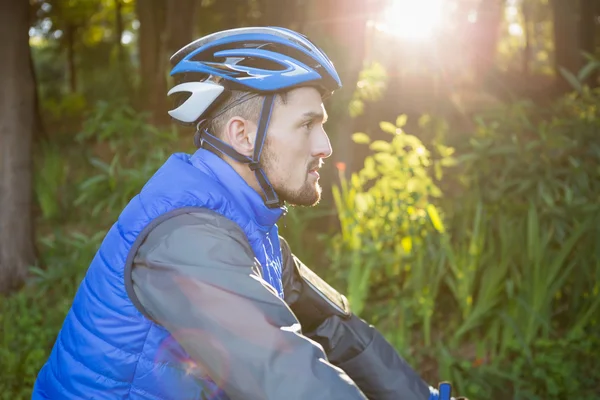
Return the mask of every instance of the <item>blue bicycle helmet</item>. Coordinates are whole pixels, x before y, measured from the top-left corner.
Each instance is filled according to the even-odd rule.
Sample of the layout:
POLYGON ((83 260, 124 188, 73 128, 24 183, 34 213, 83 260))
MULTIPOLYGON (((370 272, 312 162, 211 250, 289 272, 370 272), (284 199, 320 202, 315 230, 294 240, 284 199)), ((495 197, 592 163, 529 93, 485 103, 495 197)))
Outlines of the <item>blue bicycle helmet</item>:
POLYGON ((261 167, 260 158, 276 94, 303 86, 316 87, 325 98, 341 87, 341 81, 330 58, 304 35, 285 28, 275 27, 246 27, 222 31, 205 36, 183 47, 170 58, 174 66, 171 71, 176 83, 167 95, 185 95, 174 110, 169 111, 169 115, 179 122, 196 125, 197 129, 195 141, 198 147, 207 147, 248 165, 254 171, 266 198, 267 207, 281 207, 282 204, 261 167), (202 123, 211 117, 211 112, 227 98, 230 90, 236 90, 259 94, 265 97, 258 125, 255 151, 252 158, 238 153, 231 147, 201 127, 202 123))

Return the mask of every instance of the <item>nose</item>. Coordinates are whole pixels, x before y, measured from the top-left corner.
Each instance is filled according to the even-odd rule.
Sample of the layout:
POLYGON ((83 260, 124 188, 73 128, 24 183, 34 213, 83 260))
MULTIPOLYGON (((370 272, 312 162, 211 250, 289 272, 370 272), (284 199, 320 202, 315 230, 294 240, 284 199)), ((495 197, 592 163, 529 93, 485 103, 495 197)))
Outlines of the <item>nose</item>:
POLYGON ((313 149, 312 155, 317 158, 327 158, 331 156, 333 151, 331 144, 328 136, 324 129, 321 129, 316 138, 313 149))

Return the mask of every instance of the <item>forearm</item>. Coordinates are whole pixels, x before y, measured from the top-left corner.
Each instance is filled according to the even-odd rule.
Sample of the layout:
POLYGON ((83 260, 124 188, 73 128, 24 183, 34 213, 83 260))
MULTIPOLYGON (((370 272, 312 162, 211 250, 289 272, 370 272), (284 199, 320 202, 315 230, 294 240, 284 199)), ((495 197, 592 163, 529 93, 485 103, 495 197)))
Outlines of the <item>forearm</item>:
POLYGON ((286 300, 302 324, 304 334, 322 345, 331 363, 342 368, 371 400, 428 400, 430 393, 430 388, 374 327, 352 314, 346 299, 315 274, 294 255, 285 239, 281 238, 284 267, 283 280, 286 300))
POLYGON ((342 319, 336 316, 329 318, 315 330, 305 334, 322 345, 330 362, 344 370, 371 400, 428 400, 430 395, 430 388, 375 328, 364 321, 353 315, 350 320, 342 319))

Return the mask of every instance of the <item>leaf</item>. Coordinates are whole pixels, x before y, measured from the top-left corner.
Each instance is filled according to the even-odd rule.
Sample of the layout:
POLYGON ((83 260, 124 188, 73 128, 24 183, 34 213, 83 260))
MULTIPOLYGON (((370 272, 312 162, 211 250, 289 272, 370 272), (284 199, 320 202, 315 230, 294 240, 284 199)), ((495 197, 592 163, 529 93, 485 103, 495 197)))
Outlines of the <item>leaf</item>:
POLYGON ((355 118, 363 114, 364 110, 364 102, 358 99, 353 99, 350 103, 348 107, 349 113, 352 118, 355 118))
POLYGON ((418 124, 420 128, 424 128, 432 121, 431 116, 427 114, 422 114, 418 121, 418 124))
POLYGON ((394 135, 397 133, 397 129, 395 125, 391 123, 386 121, 383 121, 379 123, 380 129, 383 131, 391 134, 394 135))
POLYGON ((585 81, 595 70, 600 68, 600 61, 595 60, 595 61, 588 62, 579 72, 577 76, 577 79, 581 82, 585 81))
POLYGON ((561 66, 559 68, 561 74, 568 82, 573 88, 579 92, 583 91, 582 85, 581 84, 575 75, 568 70, 561 66))
POLYGON ((90 158, 89 162, 95 167, 108 174, 110 171, 110 165, 100 159, 95 157, 92 158, 90 158))
POLYGON ((443 224, 436 207, 432 204, 428 204, 427 207, 427 212, 431 220, 434 227, 438 232, 442 233, 446 232, 443 224))
POLYGON ((401 245, 405 253, 410 254, 412 249, 412 240, 410 236, 406 236, 401 239, 401 245))
POLYGON ((90 178, 89 178, 82 182, 79 188, 82 191, 88 190, 90 187, 95 185, 107 179, 105 175, 97 175, 90 178))
POLYGON ((406 125, 407 121, 407 117, 408 118, 406 114, 401 114, 403 115, 398 116, 396 120, 396 126, 397 128, 401 128, 406 125))
POLYGON ((388 142, 381 140, 376 140, 370 145, 370 149, 374 151, 388 153, 392 151, 392 145, 388 142))
POLYGON ((450 167, 458 165, 458 161, 457 159, 452 157, 448 157, 448 158, 441 159, 441 165, 445 167, 450 167))
POLYGON ((434 171, 436 180, 441 180, 443 176, 442 165, 438 161, 434 162, 434 171))
POLYGON ((384 152, 380 152, 373 155, 374 160, 378 163, 383 166, 393 166, 397 159, 395 157, 388 153, 384 152))
POLYGON ((370 143, 370 139, 368 135, 364 133, 360 132, 359 132, 352 134, 352 139, 355 143, 362 144, 368 144, 370 143))
POLYGON ((376 164, 374 158, 372 157, 367 157, 364 162, 364 167, 362 171, 361 172, 362 176, 368 180, 376 178, 378 175, 376 168, 376 164))

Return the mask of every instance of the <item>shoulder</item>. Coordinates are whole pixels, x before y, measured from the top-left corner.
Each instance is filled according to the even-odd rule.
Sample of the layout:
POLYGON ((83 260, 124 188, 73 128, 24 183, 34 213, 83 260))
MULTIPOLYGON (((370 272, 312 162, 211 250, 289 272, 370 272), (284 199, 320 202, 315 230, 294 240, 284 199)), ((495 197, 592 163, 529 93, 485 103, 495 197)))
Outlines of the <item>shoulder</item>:
POLYGON ((157 257, 198 262, 199 258, 211 258, 236 257, 247 259, 249 257, 254 258, 253 252, 245 234, 238 224, 217 212, 208 209, 199 208, 179 213, 163 220, 149 230, 137 252, 137 258, 157 257))

